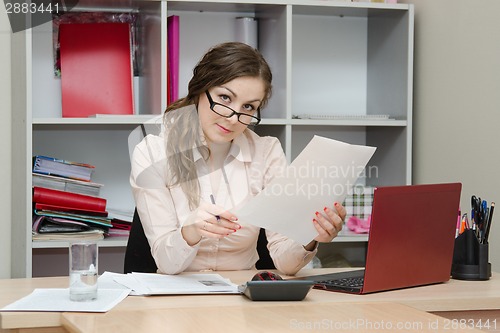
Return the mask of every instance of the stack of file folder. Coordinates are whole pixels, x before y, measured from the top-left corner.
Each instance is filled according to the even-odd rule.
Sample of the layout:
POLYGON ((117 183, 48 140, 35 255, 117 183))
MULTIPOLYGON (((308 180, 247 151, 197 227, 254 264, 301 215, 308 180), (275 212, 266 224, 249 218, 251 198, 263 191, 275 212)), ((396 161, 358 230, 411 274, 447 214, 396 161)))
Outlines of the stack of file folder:
POLYGON ((34 186, 33 189, 33 217, 32 232, 34 240, 49 240, 73 238, 83 238, 102 239, 112 226, 112 219, 108 218, 108 213, 106 210, 106 199, 80 194, 39 187, 34 186))

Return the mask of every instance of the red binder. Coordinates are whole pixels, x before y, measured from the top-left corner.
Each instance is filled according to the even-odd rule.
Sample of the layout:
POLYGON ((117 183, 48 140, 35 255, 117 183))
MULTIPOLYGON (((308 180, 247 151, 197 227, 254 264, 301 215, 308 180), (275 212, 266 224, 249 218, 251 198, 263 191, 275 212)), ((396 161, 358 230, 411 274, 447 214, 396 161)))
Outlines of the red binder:
POLYGON ((109 216, 107 211, 96 211, 92 210, 75 208, 71 207, 65 207, 46 204, 40 203, 35 203, 35 210, 40 211, 41 211, 64 212, 76 214, 96 216, 105 217, 109 216))
POLYGON ((38 204, 38 208, 43 209, 49 209, 46 207, 57 207, 63 209, 53 209, 56 210, 62 210, 67 211, 72 209, 81 210, 85 210, 91 212, 106 212, 106 199, 103 198, 68 192, 51 189, 40 187, 33 187, 33 203, 38 204))
POLYGON ((133 91, 133 72, 130 43, 130 27, 128 23, 86 23, 84 24, 60 24, 59 31, 62 90, 62 117, 86 117, 98 114, 134 114, 133 91))

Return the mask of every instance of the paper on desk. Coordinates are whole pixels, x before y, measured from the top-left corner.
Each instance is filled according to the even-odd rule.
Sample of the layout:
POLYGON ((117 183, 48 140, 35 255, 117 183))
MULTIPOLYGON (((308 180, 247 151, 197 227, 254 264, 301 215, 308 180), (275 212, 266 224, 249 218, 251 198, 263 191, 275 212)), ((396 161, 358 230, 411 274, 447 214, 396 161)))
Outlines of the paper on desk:
POLYGON ((231 211, 238 217, 240 223, 247 223, 280 233, 304 245, 313 240, 318 234, 312 222, 315 211, 322 211, 324 207, 332 207, 333 202, 343 202, 347 194, 352 188, 377 148, 365 146, 354 145, 318 136, 314 137, 287 169, 283 176, 276 177, 263 191, 242 206, 231 211))
POLYGON ((85 302, 77 302, 69 300, 69 288, 50 288, 48 289, 35 289, 31 294, 12 303, 1 309, 0 311, 35 311, 58 312, 107 312, 128 296, 130 290, 124 289, 98 289, 98 295, 97 300, 85 302))
POLYGON ((115 277, 119 276, 123 276, 124 274, 112 272, 105 271, 102 275, 99 276, 98 281, 98 288, 101 289, 114 289, 129 290, 131 293, 131 288, 128 288, 122 284, 119 283, 115 281, 115 277))
POLYGON ((115 275, 114 280, 133 290, 131 295, 170 295, 193 294, 239 294, 237 285, 217 274, 202 274, 180 275, 167 275, 151 273, 130 273, 132 274, 115 275))
POLYGON ((69 301, 69 288, 63 288, 36 289, 29 295, 15 302, 8 305, 2 309, 0 311, 45 311, 56 312, 58 311, 69 312, 73 311, 78 312, 106 312, 123 300, 132 290, 114 281, 114 276, 123 274, 108 272, 104 272, 98 279, 98 297, 96 301, 82 302, 69 301))

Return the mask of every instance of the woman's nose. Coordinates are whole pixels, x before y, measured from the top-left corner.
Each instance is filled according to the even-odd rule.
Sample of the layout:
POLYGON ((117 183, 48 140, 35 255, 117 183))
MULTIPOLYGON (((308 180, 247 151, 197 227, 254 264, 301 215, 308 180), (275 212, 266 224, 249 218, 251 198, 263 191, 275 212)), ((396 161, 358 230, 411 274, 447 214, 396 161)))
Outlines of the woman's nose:
POLYGON ((231 117, 227 118, 230 122, 234 124, 238 122, 238 116, 237 114, 233 114, 231 117))

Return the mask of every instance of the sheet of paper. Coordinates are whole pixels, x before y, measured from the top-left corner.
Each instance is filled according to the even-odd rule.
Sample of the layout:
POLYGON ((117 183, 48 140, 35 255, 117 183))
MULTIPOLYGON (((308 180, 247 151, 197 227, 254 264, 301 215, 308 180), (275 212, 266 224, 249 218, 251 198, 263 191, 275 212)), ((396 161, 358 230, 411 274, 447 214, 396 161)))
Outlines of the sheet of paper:
POLYGON ((97 300, 85 302, 77 302, 69 300, 69 288, 60 289, 54 288, 48 289, 36 289, 29 295, 20 299, 19 300, 4 307, 0 311, 34 311, 65 312, 107 312, 127 297, 129 293, 129 289, 98 289, 98 295, 97 300))
POLYGON ((138 281, 133 275, 134 274, 122 274, 118 275, 118 274, 113 277, 113 278, 115 282, 127 288, 131 289, 130 295, 133 296, 140 296, 149 295, 150 293, 149 289, 138 281))
POLYGON ((131 288, 128 288, 122 284, 119 283, 115 281, 115 277, 120 276, 124 276, 124 274, 106 271, 98 277, 98 289, 116 289, 127 290, 131 291, 131 288))
POLYGON ((132 273, 119 276, 115 276, 114 280, 133 290, 132 295, 164 295, 169 294, 173 295, 188 294, 210 294, 214 293, 219 294, 239 294, 237 285, 217 274, 203 274, 181 275, 168 275, 149 273, 132 273))
POLYGON ((373 147, 354 145, 318 136, 314 137, 287 169, 283 176, 277 177, 260 193, 242 206, 231 211, 239 218, 239 223, 247 223, 280 233, 302 244, 306 245, 317 236, 317 232, 313 225, 312 220, 316 211, 323 211, 323 206, 332 207, 334 202, 343 202, 347 194, 352 188, 377 148, 373 147))

